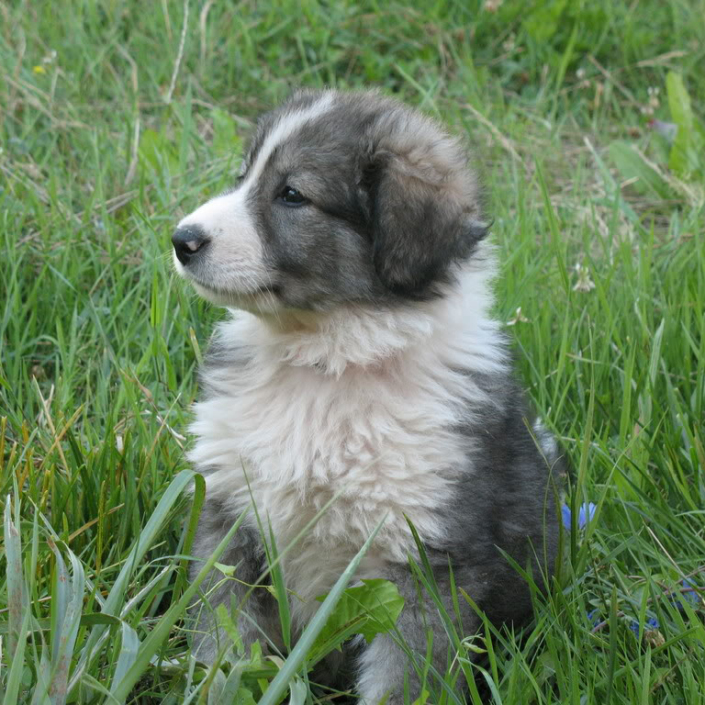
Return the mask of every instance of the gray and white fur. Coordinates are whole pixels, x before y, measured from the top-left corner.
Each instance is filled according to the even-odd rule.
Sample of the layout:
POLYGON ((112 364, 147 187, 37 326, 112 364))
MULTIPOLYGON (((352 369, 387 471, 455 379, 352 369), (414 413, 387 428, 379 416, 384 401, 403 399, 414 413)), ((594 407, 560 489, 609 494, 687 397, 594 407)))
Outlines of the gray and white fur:
MULTIPOLYGON (((505 338, 491 314, 494 261, 478 182, 463 146, 434 121, 379 93, 302 92, 260 119, 235 189, 210 200, 182 220, 173 238, 175 267, 207 299, 232 311, 231 317, 219 326, 202 371, 203 399, 195 406, 193 465, 206 476, 207 492, 194 549, 195 557, 206 559, 239 515, 254 501, 264 525, 271 525, 280 553, 333 497, 340 496, 282 560, 295 632, 303 629, 342 571, 383 517, 385 522, 356 577, 392 579, 407 602, 397 625, 405 643, 423 660, 431 633, 434 668, 444 672, 449 644, 438 610, 416 587, 407 560, 418 553, 407 519, 416 527, 440 590, 449 599, 449 563, 456 581, 495 622, 523 623, 531 614, 530 590, 501 552, 525 567, 531 563, 537 582, 552 571, 557 551, 557 526, 551 468, 558 462, 555 441, 529 414, 514 378, 505 338)), ((214 661, 224 641, 215 624, 212 607, 236 604, 266 568, 265 551, 253 512, 219 562, 237 566, 236 580, 223 580, 208 596, 208 606, 196 611, 194 652, 201 660, 214 661)), ((406 677, 413 701, 420 685, 416 670, 392 636, 379 636, 356 655, 356 689, 363 703, 401 702, 406 677)), ((245 646, 265 634, 272 648, 282 648, 276 605, 267 589, 255 588, 239 614, 238 624, 245 646)), ((474 611, 461 599, 463 631, 471 635, 480 624, 474 611)))

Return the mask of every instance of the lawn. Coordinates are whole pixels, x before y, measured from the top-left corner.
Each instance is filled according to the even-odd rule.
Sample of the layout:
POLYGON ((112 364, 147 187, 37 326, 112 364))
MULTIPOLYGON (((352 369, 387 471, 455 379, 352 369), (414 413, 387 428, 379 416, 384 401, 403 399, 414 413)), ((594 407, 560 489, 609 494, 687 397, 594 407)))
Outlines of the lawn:
POLYGON ((705 703, 705 155, 705 4, 704 0, 552 1, 324 2, 25 1, 0 2, 0 477, 2 513, 0 569, 0 693, 4 703, 280 702, 290 679, 292 703, 340 700, 308 683, 305 652, 270 660, 250 652, 209 670, 189 656, 185 608, 194 598, 185 576, 198 502, 203 490, 185 462, 189 408, 197 394, 196 368, 220 312, 199 300, 172 272, 169 237, 179 217, 231 184, 254 117, 298 86, 378 87, 442 119, 470 143, 486 184, 500 264, 497 311, 513 342, 521 380, 537 409, 560 437, 575 472, 565 500, 575 517, 565 535, 565 561, 548 597, 536 595, 536 621, 521 635, 487 626, 479 636, 453 634, 455 650, 446 674, 428 675, 427 702, 479 702, 480 695, 452 687, 458 672, 474 673, 493 704, 705 703), (486 649, 482 667, 471 665, 468 655, 486 649), (579 522, 579 508, 590 501, 597 507, 579 522))

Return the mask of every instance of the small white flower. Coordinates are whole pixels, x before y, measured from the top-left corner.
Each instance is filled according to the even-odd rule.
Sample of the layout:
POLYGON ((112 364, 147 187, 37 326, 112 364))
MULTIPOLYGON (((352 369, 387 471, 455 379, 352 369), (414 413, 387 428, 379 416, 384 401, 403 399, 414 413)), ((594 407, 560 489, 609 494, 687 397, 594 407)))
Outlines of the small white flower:
POLYGON ((507 39, 502 43, 503 49, 507 52, 513 52, 516 48, 516 35, 512 32, 507 39))
POLYGON ((510 326, 516 325, 518 323, 526 323, 530 320, 522 314, 521 307, 518 307, 513 318, 511 320, 507 321, 507 325, 510 326))
POLYGON ((590 292, 596 286, 590 277, 589 269, 578 262, 573 268, 577 275, 577 282, 573 287, 573 291, 586 292, 590 292))
POLYGON ((641 107, 641 112, 646 115, 653 115, 655 111, 660 105, 659 94, 661 90, 657 87, 649 86, 647 90, 648 99, 647 104, 641 107))

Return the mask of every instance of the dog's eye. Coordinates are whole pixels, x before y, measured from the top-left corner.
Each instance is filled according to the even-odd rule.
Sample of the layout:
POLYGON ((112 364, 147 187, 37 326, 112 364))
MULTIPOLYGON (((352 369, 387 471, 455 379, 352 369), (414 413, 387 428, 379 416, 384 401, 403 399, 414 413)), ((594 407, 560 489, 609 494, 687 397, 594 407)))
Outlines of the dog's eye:
POLYGON ((292 206, 299 206, 305 204, 307 200, 299 191, 287 185, 284 188, 279 195, 280 200, 287 205, 292 206))

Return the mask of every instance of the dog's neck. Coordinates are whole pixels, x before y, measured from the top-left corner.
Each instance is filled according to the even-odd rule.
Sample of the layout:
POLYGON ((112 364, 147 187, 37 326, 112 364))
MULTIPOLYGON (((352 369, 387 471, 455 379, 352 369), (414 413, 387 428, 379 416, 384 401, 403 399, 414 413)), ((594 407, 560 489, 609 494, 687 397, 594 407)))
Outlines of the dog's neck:
POLYGON ((326 312, 289 312, 285 315, 263 317, 244 313, 245 321, 238 315, 239 331, 245 342, 265 349, 282 363, 298 367, 309 367, 338 377, 351 368, 378 368, 391 361, 404 357, 405 353, 420 346, 432 347, 442 354, 446 348, 455 348, 470 341, 496 342, 498 358, 503 357, 501 337, 489 313, 492 301, 490 282, 493 274, 485 264, 482 269, 468 268, 462 271, 455 282, 449 286, 443 296, 423 303, 413 303, 393 308, 381 308, 368 305, 349 305, 326 312))

